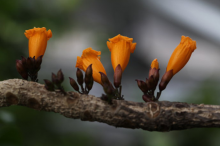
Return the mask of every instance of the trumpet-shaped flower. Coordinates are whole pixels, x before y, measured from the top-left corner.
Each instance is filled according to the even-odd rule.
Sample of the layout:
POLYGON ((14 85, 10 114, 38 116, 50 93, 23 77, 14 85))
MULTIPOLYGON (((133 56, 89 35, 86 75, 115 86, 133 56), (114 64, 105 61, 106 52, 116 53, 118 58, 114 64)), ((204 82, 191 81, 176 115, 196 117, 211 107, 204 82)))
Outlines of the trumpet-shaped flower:
POLYGON ((186 64, 190 58, 192 53, 196 48, 196 41, 193 40, 189 37, 182 36, 181 39, 180 43, 176 48, 172 54, 169 61, 167 66, 167 70, 166 70, 167 72, 171 70, 173 70, 173 75, 174 75, 182 69, 186 64))
POLYGON ((123 36, 119 34, 119 35, 116 36, 112 38, 107 41, 107 45, 109 49, 111 52, 111 60, 114 71, 116 67, 120 64, 122 69, 122 71, 124 71, 129 61, 130 57, 130 53, 133 53, 135 49, 136 45, 136 43, 132 43, 133 39, 134 38, 129 38, 125 36, 123 36))
POLYGON ((196 41, 195 41, 188 37, 182 36, 181 39, 180 43, 176 48, 172 54, 168 63, 166 71, 162 78, 160 83, 159 86, 160 91, 164 90, 169 82, 175 74, 181 70, 186 64, 190 58, 192 53, 196 48, 196 41))
POLYGON ((96 51, 91 48, 88 48, 84 50, 81 57, 77 56, 77 60, 75 68, 76 67, 81 69, 85 72, 87 68, 90 64, 92 64, 93 76, 94 81, 98 82, 98 83, 102 84, 101 80, 101 76, 99 72, 101 72, 105 74, 106 74, 106 72, 100 60, 100 56, 98 56, 102 54, 101 53, 100 51, 96 51))
POLYGON ((50 29, 47 31, 45 27, 39 28, 35 28, 35 27, 32 29, 26 30, 24 34, 25 34, 25 35, 29 40, 29 57, 33 57, 35 56, 36 60, 39 56, 44 55, 46 49, 47 43, 48 40, 52 37, 52 33, 50 29))

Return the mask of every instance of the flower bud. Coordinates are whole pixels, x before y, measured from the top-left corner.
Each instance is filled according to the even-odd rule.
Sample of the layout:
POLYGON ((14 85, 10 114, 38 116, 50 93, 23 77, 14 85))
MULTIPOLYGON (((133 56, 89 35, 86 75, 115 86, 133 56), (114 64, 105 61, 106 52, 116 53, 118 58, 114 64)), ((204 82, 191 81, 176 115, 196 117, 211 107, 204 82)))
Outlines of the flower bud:
POLYGON ((79 87, 75 80, 70 77, 69 76, 70 82, 70 84, 74 89, 75 90, 79 92, 79 87))
POLYGON ((90 64, 87 68, 85 74, 85 83, 88 90, 90 91, 93 85, 94 80, 93 79, 93 75, 92 77, 93 73, 92 64, 90 64))
POLYGON ((90 64, 87 68, 85 74, 85 83, 88 84, 92 81, 92 72, 93 72, 92 68, 92 64, 90 64))
POLYGON ((85 76, 91 77, 93 72, 92 69, 92 64, 90 64, 87 68, 86 73, 85 71, 85 76))
POLYGON ((152 101, 147 95, 143 95, 142 98, 145 102, 151 102, 152 101))
POLYGON ((57 79, 59 83, 62 83, 64 80, 64 76, 61 70, 61 68, 57 73, 57 79))
POLYGON ((165 72, 165 74, 163 76, 159 85, 159 89, 160 91, 164 90, 169 82, 173 76, 173 70, 169 70, 171 71, 165 72))
POLYGON ((113 95, 114 93, 114 89, 112 89, 110 85, 103 85, 104 92, 108 95, 113 95))
POLYGON ((82 72, 78 67, 76 72, 77 80, 77 81, 79 85, 83 85, 83 73, 82 72))
POLYGON ((27 80, 28 79, 28 75, 27 71, 23 65, 21 60, 16 60, 16 68, 18 72, 22 77, 23 79, 27 80))
POLYGON ((43 55, 42 55, 38 57, 35 63, 36 68, 40 68, 42 61, 43 55))
POLYGON ((103 88, 106 94, 111 95, 115 94, 114 93, 114 89, 108 78, 104 73, 100 72, 99 72, 101 75, 101 80, 103 88))
POLYGON ((120 65, 119 63, 115 69, 114 76, 114 85, 116 88, 120 88, 119 87, 121 84, 122 73, 122 69, 120 65))
POLYGON ((35 56, 32 57, 34 58, 30 57, 30 59, 32 64, 35 64, 35 56))
POLYGON ((149 71, 149 79, 152 75, 154 79, 154 80, 158 82, 159 78, 159 64, 157 60, 158 59, 154 59, 151 64, 151 67, 149 71))
POLYGON ((45 88, 50 91, 54 91, 54 84, 50 81, 46 79, 44 79, 45 84, 45 88))
POLYGON ((21 60, 16 60, 16 68, 19 73, 21 73, 25 72, 25 69, 23 65, 21 60))
POLYGON ((21 75, 23 79, 28 80, 28 73, 26 72, 23 73, 19 75, 21 75))
POLYGON ((151 67, 149 71, 149 77, 148 81, 146 81, 148 85, 151 90, 155 90, 158 83, 159 77, 159 64, 157 60, 158 59, 154 59, 151 64, 151 67))
POLYGON ((144 81, 136 79, 138 87, 140 88, 143 93, 147 93, 149 89, 148 88, 147 83, 144 82, 144 81))
POLYGON ((92 89, 94 81, 92 77, 90 81, 88 82, 90 83, 86 83, 86 86, 89 91, 92 89))
POLYGON ((109 84, 109 82, 110 82, 108 78, 104 73, 100 72, 99 72, 101 76, 101 81, 103 85, 105 84, 109 84))
POLYGON ((26 66, 28 69, 32 67, 31 57, 28 57, 26 60, 26 66))
POLYGON ((150 77, 148 78, 150 79, 146 79, 146 83, 148 87, 148 90, 154 90, 155 84, 155 82, 153 76, 152 76, 150 77))
POLYGON ((22 58, 22 60, 21 60, 24 67, 26 68, 26 64, 27 60, 25 57, 21 56, 22 58))
POLYGON ((53 73, 52 74, 52 82, 57 85, 59 85, 59 82, 56 75, 53 73))

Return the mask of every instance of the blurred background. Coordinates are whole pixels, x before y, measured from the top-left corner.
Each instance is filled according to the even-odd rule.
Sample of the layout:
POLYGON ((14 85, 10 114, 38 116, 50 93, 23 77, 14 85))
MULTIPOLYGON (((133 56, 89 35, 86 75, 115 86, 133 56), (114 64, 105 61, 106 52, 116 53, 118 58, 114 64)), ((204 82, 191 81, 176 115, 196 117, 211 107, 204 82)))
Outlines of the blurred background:
MULTIPOLYGON (((30 1, 26 0, 0 0, 0 63, 1 69, 0 76, 0 80, 4 80, 16 78, 21 78, 17 72, 15 66, 15 61, 23 56, 28 57, 28 40, 24 35, 24 31, 36 27, 45 27, 52 30, 53 36, 48 42, 47 49, 42 62, 42 67, 39 73, 39 82, 43 84, 43 79, 50 79, 52 72, 56 73, 61 68, 65 76, 65 81, 64 86, 67 91, 74 91, 69 84, 68 76, 76 79, 75 74, 76 70, 75 65, 77 56, 81 56, 84 49, 91 47, 95 50, 102 51, 101 60, 110 79, 113 80, 113 71, 110 59, 110 52, 105 44, 107 40, 119 34, 133 38, 137 44, 135 52, 131 56, 129 63, 123 74, 122 84, 123 86, 122 92, 126 100, 138 102, 143 102, 141 98, 142 94, 136 84, 135 79, 140 79, 144 80, 148 75, 151 62, 153 59, 157 58, 160 64, 160 73, 161 77, 165 71, 169 58, 175 48, 179 43, 182 35, 188 36, 197 41, 197 48, 192 55, 190 60, 184 68, 177 74, 173 78, 159 100, 178 101, 191 103, 220 104, 219 91, 219 79, 220 68, 218 64, 220 60, 220 1, 216 0, 199 1, 187 0, 137 0, 135 1, 129 0, 34 0, 30 1)), ((205 146, 210 145, 215 146, 219 146, 220 142, 220 130, 216 128, 199 129, 193 129, 160 133, 162 132, 152 132, 136 129, 136 130, 112 127, 106 124, 95 122, 88 122, 66 118, 58 114, 38 111, 24 107, 14 106, 0 109, 0 146, 67 146, 71 145, 84 146, 110 146, 114 145, 127 146, 142 146, 146 145, 157 146, 192 146, 196 145, 205 146)), ((94 83, 94 86, 90 94, 100 97, 103 92, 101 85, 94 83)))

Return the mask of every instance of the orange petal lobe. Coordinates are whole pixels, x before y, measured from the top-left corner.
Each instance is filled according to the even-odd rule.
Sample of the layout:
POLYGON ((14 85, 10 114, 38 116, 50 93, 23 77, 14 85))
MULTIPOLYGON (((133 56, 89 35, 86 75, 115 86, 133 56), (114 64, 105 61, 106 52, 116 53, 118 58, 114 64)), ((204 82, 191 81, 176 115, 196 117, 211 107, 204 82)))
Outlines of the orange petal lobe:
POLYGON ((152 68, 159 69, 159 61, 158 63, 157 59, 154 59, 151 64, 151 68, 154 69, 152 68))

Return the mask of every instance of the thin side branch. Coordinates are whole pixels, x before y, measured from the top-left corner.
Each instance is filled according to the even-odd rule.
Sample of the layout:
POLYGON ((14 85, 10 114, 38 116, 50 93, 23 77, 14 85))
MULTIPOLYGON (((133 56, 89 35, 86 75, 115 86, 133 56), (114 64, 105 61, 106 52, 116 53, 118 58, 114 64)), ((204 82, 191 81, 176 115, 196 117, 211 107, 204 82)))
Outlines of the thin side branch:
POLYGON ((19 79, 11 79, 0 82, 0 107, 6 107, 12 105, 19 105, 28 107, 43 111, 59 113, 66 117, 76 119, 80 119, 83 121, 96 121, 108 124, 116 127, 133 128, 131 129, 139 128, 151 131, 165 131, 180 130, 192 128, 205 127, 220 127, 220 106, 214 105, 194 104, 190 104, 178 102, 170 102, 166 101, 156 102, 141 103, 129 101, 117 100, 113 100, 113 104, 111 105, 97 97, 90 95, 84 95, 74 92, 69 92, 65 95, 58 91, 54 92, 47 91, 42 84, 27 81, 19 79))

